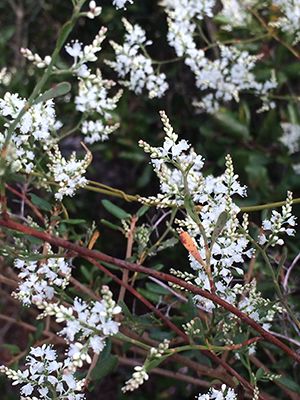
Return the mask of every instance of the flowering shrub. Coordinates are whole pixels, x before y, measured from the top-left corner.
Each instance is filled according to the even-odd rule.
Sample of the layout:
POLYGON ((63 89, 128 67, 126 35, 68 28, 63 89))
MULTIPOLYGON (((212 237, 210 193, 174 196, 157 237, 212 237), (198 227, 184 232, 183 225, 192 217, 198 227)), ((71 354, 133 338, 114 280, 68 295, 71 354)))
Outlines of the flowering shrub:
MULTIPOLYGON (((158 399, 174 394, 175 398, 190 398, 191 391, 197 400, 298 399, 300 395, 298 376, 300 323, 295 284, 292 279, 297 273, 298 250, 293 238, 297 233, 297 216, 293 214, 293 204, 298 203, 297 186, 300 120, 297 103, 299 99, 289 81, 290 75, 268 56, 279 49, 285 57, 296 57, 298 69, 299 6, 289 1, 246 1, 162 0, 157 7, 166 19, 164 44, 175 57, 162 59, 159 47, 161 31, 151 36, 151 17, 145 25, 125 16, 131 7, 141 7, 140 1, 113 0, 107 10, 112 10, 115 23, 125 28, 124 38, 114 32, 112 23, 99 29, 89 45, 69 37, 77 26, 92 26, 92 20, 108 19, 105 6, 83 0, 72 0, 73 12, 61 28, 52 54, 41 55, 22 45, 20 52, 29 65, 22 71, 35 80, 33 90, 10 91, 18 73, 7 65, 0 70, 1 230, 1 254, 3 258, 0 281, 12 290, 8 302, 15 310, 19 301, 32 315, 9 313, 2 307, 0 319, 30 332, 20 343, 12 337, 5 337, 7 354, 0 372, 20 387, 21 399, 84 399, 86 391, 97 391, 102 379, 113 371, 120 371, 115 390, 121 396, 143 397, 147 390, 158 399), (176 74, 181 70, 193 87, 186 86, 188 105, 197 124, 204 120, 201 136, 224 150, 214 166, 208 148, 181 136, 179 124, 157 107, 164 135, 143 135, 134 145, 133 123, 124 136, 123 120, 136 116, 122 114, 122 106, 136 97, 162 105, 174 88, 187 83, 176 74), (134 164, 147 159, 158 179, 159 191, 156 195, 151 183, 147 194, 147 166, 141 176, 143 195, 131 194, 107 183, 108 171, 97 181, 89 180, 94 157, 109 150, 111 139, 135 148, 126 155, 134 164), (275 203, 250 206, 257 192, 266 193, 272 170, 270 160, 276 157, 276 166, 285 164, 286 178, 284 187, 276 186, 277 196, 285 190, 287 198, 275 203), (266 127, 276 116, 278 134, 266 148, 251 129, 251 116, 266 127), (97 207, 108 213, 102 224, 124 237, 124 260, 116 257, 122 251, 120 236, 108 233, 106 242, 92 218, 97 207), (249 189, 238 175, 230 149, 231 135, 238 138, 231 152, 249 161, 245 169, 249 189), (106 198, 96 207, 86 197, 84 207, 80 196, 88 191, 121 199, 117 205, 106 198), (167 379, 149 387, 147 381, 155 380, 154 373, 176 379, 173 388, 169 389, 167 379), (98 248, 99 243, 113 246, 113 257, 98 248), (124 376, 122 366, 129 365, 134 371, 131 377, 124 376), (218 122, 222 128, 219 139, 211 127, 218 122), (81 145, 69 148, 80 134, 81 145), (136 307, 136 300, 143 303, 148 312, 136 307), (85 220, 80 219, 79 207, 84 208, 85 220)), ((142 126, 147 126, 147 118, 143 118, 142 126)))

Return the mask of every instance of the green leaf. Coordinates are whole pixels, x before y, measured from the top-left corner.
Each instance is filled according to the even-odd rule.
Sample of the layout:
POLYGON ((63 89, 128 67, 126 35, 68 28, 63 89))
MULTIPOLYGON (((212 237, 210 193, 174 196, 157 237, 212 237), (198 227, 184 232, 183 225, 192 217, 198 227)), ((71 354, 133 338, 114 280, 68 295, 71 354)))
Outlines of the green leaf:
POLYGON ((49 203, 43 199, 32 193, 30 194, 32 203, 38 208, 42 208, 41 209, 48 212, 51 211, 52 207, 50 203, 49 203))
POLYGON ((152 369, 156 367, 164 360, 168 357, 169 357, 169 355, 165 355, 159 358, 160 359, 155 359, 150 362, 147 366, 146 371, 147 372, 151 371, 152 369))
POLYGON ((227 222, 229 218, 229 216, 227 212, 225 211, 223 211, 219 216, 213 232, 211 238, 211 247, 217 239, 221 233, 227 222))
POLYGON ((188 214, 198 226, 201 225, 201 222, 195 206, 191 195, 188 193, 186 193, 184 197, 184 203, 186 210, 188 214))
POLYGON ((34 104, 41 103, 39 102, 44 102, 50 99, 67 94, 71 89, 71 84, 68 82, 61 82, 54 86, 50 89, 38 97, 33 103, 34 104))
POLYGON ((113 355, 108 358, 102 359, 99 358, 96 365, 91 372, 91 377, 92 381, 89 386, 89 388, 91 391, 95 389, 96 386, 100 383, 101 379, 108 375, 113 370, 116 365, 118 361, 118 357, 117 355, 113 355))
POLYGON ((226 17, 220 13, 220 14, 217 15, 213 17, 213 21, 217 24, 222 25, 231 25, 232 20, 231 22, 230 18, 226 17))
POLYGON ((265 372, 263 368, 261 366, 256 372, 255 377, 256 375, 257 380, 260 380, 265 374, 265 372))
POLYGON ((155 283, 151 282, 147 282, 146 285, 147 290, 161 295, 169 295, 170 293, 170 291, 163 287, 155 283))
POLYGON ((122 231, 123 229, 121 227, 114 224, 104 219, 101 219, 101 223, 102 223, 107 226, 111 228, 112 229, 116 230, 120 230, 122 231))
POLYGON ((198 315, 197 307, 194 301, 193 300, 193 296, 191 295, 190 294, 188 298, 187 309, 187 316, 188 320, 187 322, 191 321, 194 318, 198 315))
POLYGON ((239 121, 238 120, 234 115, 234 114, 226 110, 227 111, 219 111, 215 113, 212 115, 215 120, 218 124, 226 133, 232 137, 236 137, 248 140, 250 139, 250 135, 249 128, 244 124, 239 121))
POLYGON ((56 45, 57 48, 61 48, 64 44, 73 27, 75 23, 76 22, 71 22, 69 19, 63 26, 59 34, 59 36, 56 45))
POLYGON ((293 391, 299 393, 300 389, 300 386, 295 382, 289 378, 283 376, 278 379, 274 380, 280 383, 284 386, 293 391))
POLYGON ((262 165, 252 164, 250 164, 250 159, 249 161, 249 165, 245 166, 245 170, 249 177, 249 181, 251 185, 251 186, 255 191, 258 188, 262 191, 264 195, 268 198, 270 189, 270 184, 268 175, 268 171, 266 167, 262 165))
POLYGON ((31 243, 37 245, 41 245, 45 242, 42 240, 37 238, 30 235, 24 235, 25 238, 31 243))
POLYGON ((124 301, 120 300, 122 301, 118 301, 120 302, 118 303, 120 307, 121 307, 124 314, 129 320, 134 321, 135 321, 135 318, 134 317, 127 306, 124 301))
POLYGON ((173 337, 172 332, 168 332, 159 330, 154 330, 149 334, 149 338, 162 342, 165 340, 163 339, 172 340, 173 337))
POLYGON ((139 288, 137 288, 138 293, 139 293, 144 297, 149 300, 155 303, 158 303, 160 300, 159 294, 153 293, 145 289, 139 288))
POLYGON ((278 279, 280 272, 286 260, 287 256, 287 250, 285 247, 283 250, 283 253, 278 265, 276 273, 276 278, 278 279))
POLYGON ((178 239, 174 237, 169 239, 168 239, 164 241, 159 245, 158 250, 162 250, 169 247, 173 247, 174 245, 178 243, 178 239))
MULTIPOLYGON (((115 270, 120 270, 120 267, 114 265, 103 261, 100 263, 107 267, 115 270)), ((98 250, 93 250, 96 251, 98 250)))
POLYGON ((80 270, 82 274, 85 278, 87 282, 91 282, 92 280, 92 276, 91 269, 87 268, 85 265, 81 265, 80 268, 80 270))
POLYGON ((3 344, 3 347, 8 350, 9 350, 10 354, 13 356, 13 355, 20 354, 21 352, 20 348, 16 345, 10 344, 3 344))
POLYGON ((116 217, 122 220, 130 219, 131 217, 132 216, 125 211, 108 200, 104 199, 106 200, 102 200, 102 203, 103 205, 107 210, 108 211, 116 217))
POLYGON ((45 328, 45 323, 41 321, 38 321, 37 319, 36 324, 36 328, 35 335, 34 335, 36 340, 39 340, 45 328))
MULTIPOLYGON (((164 265, 162 264, 157 264, 154 266, 150 268, 153 269, 157 271, 159 271, 164 268, 164 265)), ((147 277, 148 279, 148 275, 147 274, 139 273, 138 274, 136 280, 139 279, 140 279, 147 277)), ((103 265, 103 262, 102 263, 103 265)))
POLYGON ((148 211, 150 207, 145 205, 143 206, 137 211, 136 216, 139 218, 143 215, 148 211))
POLYGON ((86 220, 82 219, 63 219, 59 221, 61 222, 59 223, 62 223, 74 225, 84 223, 86 223, 86 220))

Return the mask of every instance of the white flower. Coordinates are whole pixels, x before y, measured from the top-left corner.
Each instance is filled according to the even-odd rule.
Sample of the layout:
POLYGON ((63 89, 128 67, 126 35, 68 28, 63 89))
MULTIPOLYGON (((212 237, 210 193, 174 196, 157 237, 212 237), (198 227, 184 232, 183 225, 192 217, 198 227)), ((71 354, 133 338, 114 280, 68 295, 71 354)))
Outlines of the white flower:
POLYGON ((89 2, 89 5, 90 11, 86 14, 88 18, 93 19, 99 15, 101 14, 102 8, 96 6, 96 2, 93 0, 89 2))
POLYGON ((72 42, 72 45, 69 44, 65 46, 65 49, 67 53, 73 57, 74 57, 74 64, 77 64, 77 58, 81 58, 83 55, 82 47, 82 43, 79 43, 78 40, 72 42))
POLYGON ((129 3, 133 3, 133 0, 113 0, 113 3, 112 3, 117 9, 122 8, 124 8, 126 3, 129 2, 129 3))

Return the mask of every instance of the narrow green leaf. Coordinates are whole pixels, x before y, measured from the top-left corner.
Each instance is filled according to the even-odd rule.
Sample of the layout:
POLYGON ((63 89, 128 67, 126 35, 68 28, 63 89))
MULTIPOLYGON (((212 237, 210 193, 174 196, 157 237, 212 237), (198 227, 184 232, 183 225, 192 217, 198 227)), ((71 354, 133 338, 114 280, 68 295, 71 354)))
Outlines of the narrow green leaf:
POLYGON ((95 389, 96 386, 100 383, 101 379, 108 375, 113 370, 116 365, 118 361, 118 357, 117 355, 113 355, 108 358, 104 359, 100 359, 100 356, 97 363, 95 367, 91 372, 91 377, 92 381, 89 387, 91 391, 95 389))
POLYGON ((124 301, 119 301, 119 306, 121 307, 124 314, 129 320, 133 321, 135 320, 134 317, 127 306, 124 301))
POLYGON ((161 295, 169 295, 170 293, 170 291, 163 287, 155 283, 151 282, 147 282, 146 285, 147 290, 161 295))
POLYGON ((143 205, 145 206, 143 206, 137 211, 136 216, 140 218, 143 215, 149 210, 149 206, 143 205))
POLYGON ((34 104, 35 104, 46 101, 53 98, 67 94, 71 89, 71 84, 68 82, 61 82, 54 86, 50 89, 38 97, 33 103, 34 104))
POLYGON ((173 247, 174 245, 178 243, 178 239, 174 237, 169 239, 168 239, 164 241, 159 245, 158 250, 162 250, 169 247, 173 247))
POLYGON ((158 294, 154 293, 151 292, 145 289, 139 288, 137 288, 138 293, 139 293, 144 297, 149 300, 155 303, 158 303, 160 300, 160 296, 158 294))
POLYGON ((229 217, 228 213, 225 211, 223 211, 219 216, 213 232, 211 238, 211 247, 216 240, 221 233, 227 222, 229 217))
POLYGON ((147 366, 146 371, 147 372, 151 371, 152 369, 156 367, 163 361, 168 357, 169 357, 169 355, 165 355, 159 358, 160 359, 155 359, 150 362, 147 366))
POLYGON ((63 26, 59 34, 59 36, 56 45, 57 48, 61 48, 64 44, 74 25, 74 22, 71 22, 69 19, 63 26))
POLYGON ((188 298, 187 309, 187 314, 188 322, 194 318, 197 317, 198 313, 197 307, 194 301, 193 300, 193 296, 191 295, 190 294, 188 298))
POLYGON ((108 200, 104 199, 106 200, 102 200, 102 203, 103 205, 107 210, 108 211, 116 217, 122 220, 130 219, 131 217, 132 216, 125 211, 108 200))
POLYGON ((255 377, 256 375, 257 380, 259 380, 264 376, 265 372, 263 368, 261 366, 256 372, 255 377))
POLYGON ((20 354, 21 352, 20 348, 16 345, 10 344, 3 344, 3 347, 8 350, 9 350, 10 354, 13 355, 20 354))
POLYGON ((74 225, 84 223, 87 221, 83 219, 63 219, 59 221, 62 223, 74 225))
POLYGON ((300 389, 300 386, 294 381, 289 378, 281 376, 279 379, 276 379, 277 382, 281 383, 281 384, 294 392, 299 393, 300 389))
POLYGON ((232 21, 231 22, 230 18, 223 16, 221 13, 213 17, 213 21, 217 24, 222 25, 230 25, 232 21))
POLYGON ((40 245, 43 244, 43 240, 37 238, 30 235, 24 235, 25 238, 31 243, 36 245, 40 245))
POLYGON ((227 134, 233 137, 237 137, 242 138, 248 140, 250 139, 250 132, 248 127, 239 121, 238 120, 233 113, 232 113, 227 110, 226 112, 219 111, 213 114, 213 117, 217 123, 221 126, 221 128, 225 130, 227 134))
POLYGON ((36 320, 37 324, 36 322, 36 328, 35 335, 34 335, 36 340, 39 340, 45 328, 45 323, 41 321, 36 320))
POLYGON ((85 278, 87 282, 91 282, 92 280, 92 274, 90 269, 88 269, 85 265, 81 265, 80 268, 80 270, 82 274, 85 278))
MULTIPOLYGON (((164 268, 164 265, 162 264, 157 264, 154 266, 150 268, 153 269, 157 271, 159 271, 164 268)), ((141 279, 147 277, 148 279, 148 275, 146 274, 138 273, 136 280, 137 279, 141 279)), ((103 265, 103 262, 102 263, 103 265)))
POLYGON ((38 208, 41 208, 42 210, 47 211, 49 212, 52 208, 51 204, 46 201, 43 199, 32 193, 30 195, 32 203, 38 208))
POLYGON ((278 265, 276 273, 276 278, 278 279, 280 272, 286 260, 287 256, 287 250, 288 249, 284 248, 284 251, 278 265))
POLYGON ((110 356, 112 348, 112 343, 111 339, 107 338, 105 342, 105 346, 103 350, 101 352, 99 358, 101 360, 107 359, 110 356))
POLYGON ((184 203, 186 210, 188 214, 193 220, 197 225, 201 225, 201 222, 199 217, 195 206, 191 195, 187 193, 186 193, 184 197, 184 203))
POLYGON ((122 228, 121 227, 114 224, 104 219, 101 219, 101 223, 102 223, 107 226, 111 228, 111 229, 118 230, 122 230, 122 228))

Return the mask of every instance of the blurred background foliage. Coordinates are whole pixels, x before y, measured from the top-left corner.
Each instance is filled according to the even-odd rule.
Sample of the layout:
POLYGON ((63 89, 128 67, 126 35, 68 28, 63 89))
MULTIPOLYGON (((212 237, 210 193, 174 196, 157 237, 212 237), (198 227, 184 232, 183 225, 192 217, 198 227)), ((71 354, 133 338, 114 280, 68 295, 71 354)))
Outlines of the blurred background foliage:
MULTIPOLYGON (((218 175, 224 171, 225 155, 230 153, 240 181, 248 187, 248 198, 236 200, 240 206, 255 205, 284 200, 287 190, 294 191, 294 197, 300 197, 299 180, 291 165, 299 160, 297 155, 289 156, 287 150, 279 140, 282 133, 280 122, 300 123, 299 112, 299 103, 284 97, 299 95, 299 61, 282 45, 269 37, 259 41, 246 43, 242 46, 252 54, 264 54, 256 66, 256 75, 262 80, 269 78, 274 69, 279 83, 275 93, 279 97, 277 109, 258 114, 259 102, 251 93, 244 93, 239 103, 227 103, 216 114, 198 113, 192 105, 194 98, 202 98, 196 86, 193 74, 182 60, 162 65, 161 71, 166 73, 170 88, 163 98, 150 100, 145 93, 137 95, 126 89, 113 116, 122 124, 107 142, 95 144, 89 147, 93 154, 93 161, 88 172, 88 178, 124 191, 129 194, 152 195, 158 193, 159 187, 148 158, 138 146, 138 140, 142 139, 154 146, 160 146, 165 135, 158 110, 165 110, 177 134, 190 142, 197 152, 205 157, 204 173, 218 175)), ((7 91, 29 97, 42 71, 32 66, 21 54, 19 49, 24 46, 43 57, 52 53, 59 30, 71 15, 72 5, 70 0, 0 0, 0 69, 5 66, 11 73, 11 79, 6 86, 0 87, 0 97, 7 91)), ((100 68, 104 77, 117 80, 117 76, 102 60, 111 58, 113 53, 108 40, 122 43, 125 31, 121 19, 124 15, 132 23, 137 23, 146 31, 148 39, 154 40, 148 50, 154 61, 173 60, 176 54, 166 41, 167 26, 166 17, 156 0, 137 0, 125 10, 116 10, 109 0, 98 2, 103 8, 101 15, 93 21, 82 17, 68 40, 76 39, 89 45, 103 24, 109 29, 98 60, 90 68, 100 68)), ((126 242, 121 232, 112 230, 99 222, 104 218, 116 224, 116 220, 100 203, 108 196, 82 190, 73 198, 66 198, 64 202, 71 218, 94 220, 100 232, 100 238, 96 246, 99 250, 124 259, 126 250, 126 242)), ((143 399, 192 399, 196 394, 190 385, 173 381, 156 379, 154 385, 153 377, 135 393, 119 394, 125 377, 119 374, 105 379, 88 400, 107 395, 114 399, 117 392, 120 399, 138 399, 143 392, 143 399)), ((203 30, 208 36, 214 31, 214 40, 246 39, 262 33, 262 28, 257 22, 251 26, 251 34, 246 27, 229 32, 220 31, 217 21, 204 19, 203 30)), ((77 118, 72 100, 76 94, 77 79, 72 77, 74 85, 69 101, 60 101, 56 110, 67 131, 75 125, 77 118)), ((175 251, 169 249, 164 252, 159 261, 167 267, 188 268, 185 250, 178 246, 175 251)), ((90 284, 100 278, 98 269, 89 267, 81 260, 77 274, 82 282, 90 284)), ((65 156, 69 155, 73 150, 84 153, 80 144, 81 136, 79 132, 61 141, 61 147, 65 156)), ((135 214, 141 205, 134 203, 126 203, 122 200, 108 198, 131 214, 135 214)), ((292 238, 287 242, 291 259, 297 254, 299 245, 292 238)), ((73 61, 66 52, 62 51, 58 63, 67 68, 73 61)), ((84 239, 85 224, 74 227, 74 237, 84 239)), ((261 289, 272 298, 274 289, 261 281, 261 289)), ((260 262, 256 264, 256 273, 268 273, 260 262)), ((264 213, 251 214, 251 219, 259 223, 264 213)), ((299 312, 297 284, 295 280, 295 307, 299 312)), ((295 379, 296 369, 290 366, 290 378, 295 379)), ((8 392, 6 400, 14 400, 16 396, 8 392)), ((147 222, 154 218, 155 211, 150 211, 147 222)), ((1 376, 0 385, 1 394, 5 391, 1 376)), ((284 33, 283 37, 288 43, 293 40, 284 33)), ((130 375, 130 368, 123 366, 125 374, 130 375)), ((211 59, 219 55, 211 49, 211 59)), ((290 360, 283 357, 281 362, 290 364, 290 360)), ((98 285, 110 280, 102 277, 98 285)), ((299 207, 295 205, 295 214, 299 216, 299 207)), ((154 258, 150 265, 159 263, 154 258)), ((206 46, 199 38, 199 45, 206 46)), ((174 371, 179 365, 173 364, 174 371)), ((59 79, 54 77, 52 84, 59 79)))
MULTIPOLYGON (((282 133, 280 122, 299 122, 299 102, 279 100, 277 109, 257 115, 256 110, 260 107, 259 100, 250 93, 243 94, 239 103, 228 103, 215 114, 197 113, 192 104, 193 99, 202 95, 196 87, 193 74, 181 59, 161 66, 161 71, 166 73, 170 87, 164 98, 149 100, 146 93, 138 96, 126 89, 115 113, 122 126, 107 143, 96 144, 90 148, 95 158, 89 172, 94 180, 114 186, 131 194, 149 195, 158 189, 147 157, 136 144, 140 138, 154 145, 160 145, 164 133, 158 111, 165 110, 176 132, 191 142, 197 152, 206 157, 205 173, 219 174, 224 168, 224 158, 228 152, 232 155, 236 172, 240 175, 242 183, 248 185, 248 198, 242 200, 241 205, 266 203, 285 199, 287 189, 299 196, 298 179, 289 165, 296 160, 287 155, 287 149, 278 140, 282 133), (125 173, 119 174, 119 168, 125 173)), ((9 1, 1 0, 0 5, 0 67, 7 67, 12 73, 12 81, 1 91, 17 92, 28 98, 41 71, 29 64, 18 50, 22 47, 26 47, 44 57, 53 51, 59 30, 71 14, 72 5, 69 0, 56 1, 30 0, 9 1)), ((81 18, 69 39, 76 39, 88 45, 103 24, 108 30, 98 62, 91 64, 91 68, 100 68, 105 78, 117 79, 116 73, 103 63, 103 59, 111 59, 113 55, 109 39, 121 43, 125 32, 121 19, 124 15, 132 23, 138 23, 146 32, 153 44, 147 48, 151 57, 156 61, 174 60, 176 54, 166 41, 167 26, 165 14, 157 1, 139 0, 128 6, 127 10, 116 10, 108 0, 100 2, 104 10, 96 20, 81 18)), ((263 54, 263 58, 256 63, 256 75, 259 80, 269 79, 273 69, 279 82, 276 95, 284 97, 299 93, 299 63, 293 54, 273 39, 255 41, 239 46, 253 54, 263 54)), ((261 34, 262 28, 257 22, 251 27, 252 32, 245 28, 227 32, 220 30, 218 24, 209 19, 204 19, 203 30, 209 36, 213 30, 212 40, 245 39, 261 34)), ((76 119, 74 103, 59 103, 57 108, 59 117, 66 127, 73 126, 76 119)), ((65 152, 69 153, 72 149, 81 150, 79 131, 77 137, 65 141, 65 152)), ((66 67, 73 62, 67 52, 61 51, 60 65, 66 67)), ((210 50, 212 60, 218 56, 218 51, 210 50)), ((76 94, 76 77, 72 97, 76 94)), ((199 41, 199 46, 204 47, 206 43, 199 41)), ((284 36, 288 42, 292 39, 284 36)))

